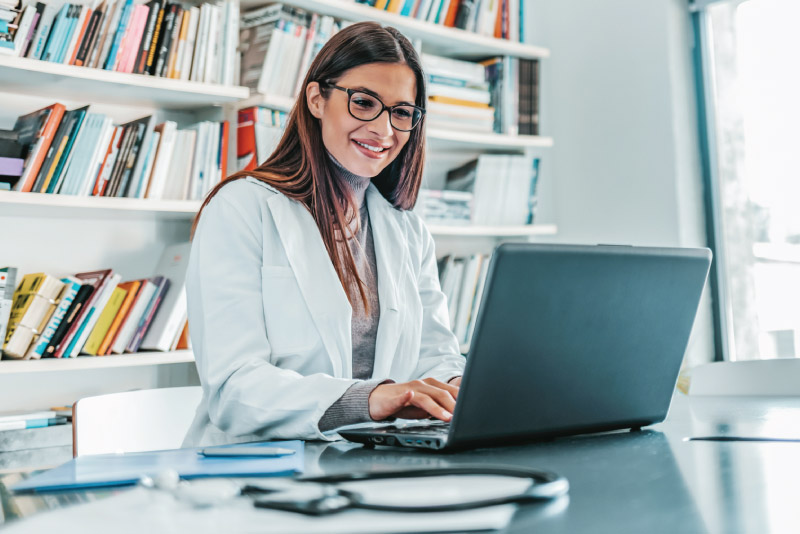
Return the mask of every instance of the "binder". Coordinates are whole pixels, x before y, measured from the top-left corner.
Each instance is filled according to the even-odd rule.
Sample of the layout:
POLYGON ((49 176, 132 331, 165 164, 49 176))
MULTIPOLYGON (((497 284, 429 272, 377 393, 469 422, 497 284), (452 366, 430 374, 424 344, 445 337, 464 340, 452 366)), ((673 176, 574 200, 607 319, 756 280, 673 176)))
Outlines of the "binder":
POLYGON ((304 472, 304 443, 298 440, 288 441, 232 444, 228 447, 280 447, 294 450, 295 454, 287 456, 264 458, 238 457, 205 457, 198 453, 204 447, 146 452, 81 456, 50 470, 39 473, 11 487, 14 492, 45 492, 131 485, 135 484, 144 476, 154 476, 166 470, 175 470, 182 479, 210 477, 290 476, 304 472))

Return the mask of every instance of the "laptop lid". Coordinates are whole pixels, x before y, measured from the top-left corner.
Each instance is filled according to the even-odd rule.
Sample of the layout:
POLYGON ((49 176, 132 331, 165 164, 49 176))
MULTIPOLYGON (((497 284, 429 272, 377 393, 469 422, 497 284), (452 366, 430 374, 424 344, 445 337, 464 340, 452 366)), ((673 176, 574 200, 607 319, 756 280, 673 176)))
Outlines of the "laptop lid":
POLYGON ((460 446, 487 442, 582 433, 648 425, 665 419, 711 262, 709 249, 680 249, 640 247, 521 244, 502 244, 495 250, 489 269, 447 446, 460 446))

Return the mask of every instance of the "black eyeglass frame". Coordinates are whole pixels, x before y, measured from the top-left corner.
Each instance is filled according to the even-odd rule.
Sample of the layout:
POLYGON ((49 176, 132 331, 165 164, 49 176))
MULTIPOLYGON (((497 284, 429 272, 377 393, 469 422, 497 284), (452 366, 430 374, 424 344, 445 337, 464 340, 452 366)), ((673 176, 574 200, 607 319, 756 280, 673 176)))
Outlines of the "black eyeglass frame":
POLYGON ((345 92, 348 96, 348 112, 356 119, 365 122, 370 122, 376 120, 385 110, 389 110, 390 125, 396 130, 404 132, 409 132, 414 130, 422 121, 426 113, 425 109, 415 105, 407 104, 399 104, 392 106, 385 105, 378 97, 363 90, 352 89, 339 86, 331 82, 324 81, 320 83, 326 86, 332 88, 345 92), (367 95, 376 100, 380 103, 381 107, 380 111, 371 119, 363 119, 356 116, 350 108, 353 93, 362 93, 367 95), (396 128, 392 120, 392 113, 395 108, 400 108, 403 107, 411 107, 420 112, 420 119, 409 129, 396 128))

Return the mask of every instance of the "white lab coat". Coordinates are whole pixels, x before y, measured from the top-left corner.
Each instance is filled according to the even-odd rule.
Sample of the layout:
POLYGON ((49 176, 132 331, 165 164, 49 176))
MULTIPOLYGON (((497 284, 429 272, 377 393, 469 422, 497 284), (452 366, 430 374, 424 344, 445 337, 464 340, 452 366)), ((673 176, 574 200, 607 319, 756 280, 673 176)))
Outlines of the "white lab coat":
MULTIPOLYGON (((317 423, 324 413, 356 380, 352 378, 351 307, 312 217, 304 206, 251 177, 224 186, 203 211, 193 242, 186 280, 190 334, 204 394, 183 446, 194 446, 269 439, 331 439, 318 431, 317 423)), ((450 330, 446 300, 439 284, 432 236, 415 213, 395 210, 371 183, 366 193, 376 255, 380 317, 377 335, 373 378, 389 378, 399 382, 431 377, 444 381, 463 373, 464 363, 456 338, 450 330)))

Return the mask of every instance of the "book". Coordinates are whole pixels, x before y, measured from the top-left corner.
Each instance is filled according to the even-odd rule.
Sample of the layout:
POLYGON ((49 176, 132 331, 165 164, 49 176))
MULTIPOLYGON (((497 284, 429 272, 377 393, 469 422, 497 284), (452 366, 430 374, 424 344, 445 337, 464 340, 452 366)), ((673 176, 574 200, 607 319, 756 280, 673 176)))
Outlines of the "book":
POLYGON ((157 313, 164 298, 170 287, 170 281, 166 277, 160 276, 156 276, 150 279, 154 285, 154 291, 135 330, 130 342, 126 348, 125 352, 133 353, 138 352, 144 337, 148 329, 157 313))
MULTIPOLYGON (((17 270, 15 267, 5 267, 0 269, 0 349, 2 349, 1 345, 5 339, 8 324, 13 300, 13 294, 15 289, 17 270)), ((0 352, 1 357, 2 351, 0 352)))
POLYGON ((41 332, 56 306, 56 299, 65 285, 60 280, 44 273, 37 273, 24 276, 18 288, 15 292, 3 347, 4 357, 15 359, 24 359, 32 343, 41 332))
POLYGON ((170 289, 163 299, 159 310, 142 341, 140 348, 146 350, 153 350, 168 351, 176 337, 180 334, 183 325, 187 318, 187 310, 185 284, 185 280, 187 265, 191 248, 191 242, 187 242, 168 246, 164 249, 156 269, 156 273, 169 279, 170 283, 170 289))
POLYGON ((15 122, 14 129, 18 134, 20 142, 23 146, 23 156, 25 160, 23 174, 15 187, 16 191, 31 192, 35 180, 46 157, 53 139, 60 124, 65 111, 65 105, 57 103, 50 106, 19 117, 15 122))
POLYGON ((57 417, 58 415, 55 411, 49 410, 41 410, 39 411, 20 411, 0 412, 0 423, 46 419, 57 417))
POLYGON ((41 166, 35 181, 32 186, 31 191, 38 192, 48 192, 51 182, 54 188, 59 175, 76 135, 85 114, 88 110, 88 106, 65 112, 47 152, 47 156, 41 166), (52 180, 55 175, 56 180, 52 180))
POLYGON ((65 317, 81 286, 80 282, 76 279, 67 277, 60 280, 64 283, 64 287, 58 297, 56 307, 44 328, 36 340, 30 347, 26 356, 27 359, 38 359, 43 356, 47 347, 61 322, 65 317))
POLYGON ((133 73, 143 74, 144 70, 151 45, 156 24, 159 17, 162 3, 161 0, 152 0, 146 4, 149 9, 144 29, 135 59, 134 59, 133 73))
POLYGON ((125 129, 116 125, 111 133, 110 140, 101 161, 91 194, 94 196, 103 196, 107 187, 112 168, 114 167, 121 142, 121 139, 125 129))
POLYGON ((156 285, 150 280, 145 279, 141 281, 141 286, 135 297, 128 314, 123 321, 119 329, 119 331, 111 346, 111 353, 118 354, 122 354, 131 341, 135 333, 139 323, 156 289, 156 285))
POLYGON ((30 419, 0 422, 0 431, 5 431, 22 429, 39 428, 56 425, 65 424, 68 422, 68 418, 61 416, 55 416, 55 417, 36 419, 30 419))
POLYGON ((81 285, 65 315, 58 325, 41 357, 55 357, 58 348, 71 327, 81 314, 85 305, 95 288, 93 284, 86 283, 81 285))
POLYGON ((99 349, 114 320, 127 296, 127 290, 118 286, 114 288, 108 301, 103 308, 94 327, 88 337, 82 351, 87 354, 95 356, 99 354, 99 349))
POLYGON ((130 23, 130 20, 133 9, 133 0, 124 0, 124 4, 120 16, 119 22, 116 28, 103 69, 107 70, 113 70, 122 39, 126 32, 130 23))
POLYGON ((79 279, 84 284, 88 284, 92 286, 92 290, 88 297, 84 302, 75 316, 68 315, 69 324, 68 329, 54 353, 54 357, 64 357, 68 347, 72 348, 72 343, 78 329, 86 318, 88 312, 95 303, 101 294, 103 289, 112 275, 112 271, 108 269, 95 271, 78 273, 74 276, 79 279))
POLYGON ((112 344, 115 340, 120 327, 127 317, 133 303, 134 303, 139 290, 142 285, 142 281, 136 280, 120 284, 118 288, 126 291, 125 299, 123 301, 118 312, 114 318, 106 334, 97 351, 97 355, 104 355, 109 353, 112 344))
POLYGON ((161 34, 165 16, 168 11, 168 5, 166 1, 158 4, 158 11, 153 29, 152 37, 148 49, 146 59, 140 73, 145 74, 153 74, 157 61, 158 44, 161 38, 161 34))
POLYGON ((78 327, 72 341, 67 347, 64 353, 64 357, 77 357, 84 346, 91 332, 99 319, 100 314, 107 304, 116 287, 121 279, 121 275, 117 274, 112 274, 104 283, 102 287, 99 289, 97 299, 92 302, 87 308, 86 317, 78 327))
POLYGON ((174 150, 177 132, 177 124, 172 121, 167 121, 158 125, 154 128, 160 135, 160 140, 156 155, 151 177, 145 193, 145 198, 162 199, 166 181, 168 177, 168 172, 169 166, 174 150))
POLYGON ((151 115, 128 123, 124 126, 131 128, 132 132, 132 138, 130 150, 128 152, 117 181, 112 187, 109 196, 125 197, 130 196, 130 190, 132 181, 132 177, 137 177, 133 180, 137 183, 134 187, 138 186, 138 174, 142 172, 145 158, 142 146, 149 146, 149 139, 155 127, 155 118, 151 115))
POLYGON ((98 7, 91 12, 87 23, 87 27, 82 40, 78 47, 76 55, 73 64, 79 66, 84 66, 88 59, 90 52, 95 45, 99 33, 102 20, 107 6, 106 2, 102 2, 98 7))

